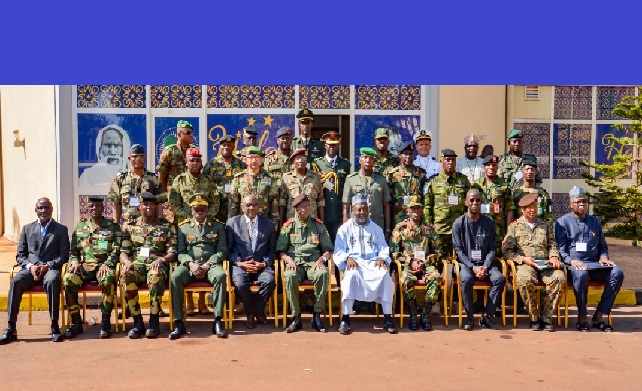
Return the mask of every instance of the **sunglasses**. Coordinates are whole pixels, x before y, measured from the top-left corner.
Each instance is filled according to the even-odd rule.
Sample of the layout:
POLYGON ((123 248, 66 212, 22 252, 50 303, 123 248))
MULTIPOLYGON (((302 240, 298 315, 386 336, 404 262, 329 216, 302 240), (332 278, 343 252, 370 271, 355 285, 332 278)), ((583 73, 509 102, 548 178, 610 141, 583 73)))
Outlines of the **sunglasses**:
POLYGON ((183 134, 188 135, 192 135, 193 133, 193 131, 191 130, 186 130, 182 131, 183 134))
POLYGON ((145 155, 143 154, 135 154, 130 156, 132 157, 130 158, 135 159, 144 159, 145 157, 145 155))
POLYGON ((256 202, 252 203, 245 203, 245 207, 249 208, 250 207, 254 207, 258 206, 258 203, 256 202))
POLYGON ((476 148, 480 147, 476 144, 469 144, 465 145, 465 148, 476 148))

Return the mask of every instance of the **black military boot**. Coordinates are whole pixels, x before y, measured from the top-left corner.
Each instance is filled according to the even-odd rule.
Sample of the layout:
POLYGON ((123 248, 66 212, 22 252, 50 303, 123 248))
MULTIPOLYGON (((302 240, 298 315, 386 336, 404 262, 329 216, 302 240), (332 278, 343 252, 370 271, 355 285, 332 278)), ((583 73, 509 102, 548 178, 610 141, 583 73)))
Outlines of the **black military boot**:
POLYGON ((390 334, 394 334, 398 333, 398 330, 395 325, 390 314, 384 314, 384 325, 383 329, 386 331, 390 334))
POLYGON ((72 317, 71 324, 67 330, 65 331, 64 336, 67 339, 72 339, 76 337, 78 335, 83 333, 83 323, 80 314, 73 314, 72 317))
POLYGON ((111 337, 111 329, 110 318, 110 314, 102 314, 102 318, 100 328, 99 337, 102 339, 106 339, 111 337))
POLYGON ((286 328, 286 332, 288 333, 292 333, 302 329, 302 324, 300 315, 295 315, 297 316, 293 316, 291 324, 286 328))
POLYGON ((425 307, 422 312, 421 317, 421 323, 422 329, 426 331, 430 331, 432 330, 432 326, 430 320, 429 322, 430 309, 427 307, 425 307))
POLYGON ((150 314, 149 326, 146 332, 146 338, 156 338, 158 337, 160 333, 159 328, 160 328, 159 323, 159 315, 157 314, 152 314, 151 316, 150 314))
POLYGON ((178 319, 174 321, 174 330, 169 334, 169 338, 170 340, 174 340, 179 339, 182 335, 186 334, 186 329, 182 320, 178 319))
POLYGON ((313 316, 311 323, 312 328, 320 332, 326 332, 326 328, 322 321, 321 322, 320 313, 314 311, 313 316))
POLYGON ((411 299, 408 303, 410 315, 409 325, 409 329, 412 330, 418 330, 418 325, 417 308, 416 301, 411 299))
POLYGON ((141 337, 145 334, 145 326, 143 320, 142 314, 138 314, 138 315, 133 316, 134 321, 134 325, 132 329, 129 331, 128 336, 131 339, 137 339, 141 337))

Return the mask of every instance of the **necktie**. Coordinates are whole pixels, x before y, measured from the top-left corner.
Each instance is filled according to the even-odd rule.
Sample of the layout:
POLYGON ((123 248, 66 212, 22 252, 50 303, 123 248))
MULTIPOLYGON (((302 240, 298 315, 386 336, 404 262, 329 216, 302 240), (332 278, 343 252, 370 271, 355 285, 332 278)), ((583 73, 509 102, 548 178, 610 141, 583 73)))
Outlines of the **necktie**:
POLYGON ((198 229, 199 229, 199 233, 202 234, 203 234, 203 224, 199 224, 198 229))
POLYGON ((253 234, 254 220, 250 220, 249 222, 249 226, 248 231, 250 242, 251 247, 253 248, 253 234))

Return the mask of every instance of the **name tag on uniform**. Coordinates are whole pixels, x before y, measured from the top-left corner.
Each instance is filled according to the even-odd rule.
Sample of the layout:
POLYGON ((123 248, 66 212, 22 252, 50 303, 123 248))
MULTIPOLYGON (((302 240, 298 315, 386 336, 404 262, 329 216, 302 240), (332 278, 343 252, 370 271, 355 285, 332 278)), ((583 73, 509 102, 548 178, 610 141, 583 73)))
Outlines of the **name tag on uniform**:
POLYGON ((142 257, 149 257, 150 253, 150 247, 148 246, 142 246, 141 248, 140 246, 139 255, 142 257))
POLYGON ((517 171, 514 175, 514 178, 517 180, 519 180, 523 178, 523 173, 521 171, 517 171))
POLYGON ((130 206, 132 206, 136 207, 140 205, 140 201, 138 197, 136 196, 130 196, 129 203, 130 206))
POLYGON ((108 242, 104 240, 99 240, 98 243, 98 248, 101 250, 108 250, 108 242))
POLYGON ((472 259, 475 261, 481 261, 482 257, 482 253, 481 250, 472 250, 471 253, 472 259))
POLYGON ((490 214, 490 204, 489 204, 486 203, 481 205, 481 213, 486 214, 490 214))
POLYGON ((587 250, 587 243, 576 243, 576 251, 581 252, 586 252, 587 250))
POLYGON ((226 193, 230 193, 231 189, 231 182, 230 184, 229 182, 224 185, 224 192, 226 193))
POLYGON ((330 190, 333 190, 334 186, 334 184, 328 179, 327 179, 324 184, 324 187, 330 190))
POLYGON ((451 205, 458 205, 459 203, 459 197, 455 195, 452 195, 448 197, 448 204, 451 205))
POLYGON ((425 261, 425 251, 417 250, 414 252, 413 258, 416 260, 425 261))

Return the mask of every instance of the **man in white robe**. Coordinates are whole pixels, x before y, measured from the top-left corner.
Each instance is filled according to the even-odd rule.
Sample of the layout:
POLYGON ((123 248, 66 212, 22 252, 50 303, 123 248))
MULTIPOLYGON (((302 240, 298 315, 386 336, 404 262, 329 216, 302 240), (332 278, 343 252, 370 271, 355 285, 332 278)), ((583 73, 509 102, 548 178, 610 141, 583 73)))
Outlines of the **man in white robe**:
POLYGON ((352 218, 342 225, 338 230, 335 242, 335 250, 333 259, 338 268, 343 271, 343 278, 341 282, 342 300, 342 319, 339 329, 340 333, 346 335, 350 333, 350 320, 349 316, 352 312, 352 307, 355 300, 367 302, 376 302, 382 305, 384 316, 384 329, 392 334, 399 332, 392 320, 392 305, 394 290, 394 283, 389 272, 389 267, 391 260, 388 247, 383 230, 368 218, 369 214, 367 196, 363 194, 357 194, 352 199, 352 218))

